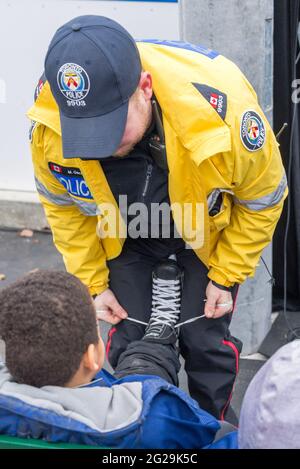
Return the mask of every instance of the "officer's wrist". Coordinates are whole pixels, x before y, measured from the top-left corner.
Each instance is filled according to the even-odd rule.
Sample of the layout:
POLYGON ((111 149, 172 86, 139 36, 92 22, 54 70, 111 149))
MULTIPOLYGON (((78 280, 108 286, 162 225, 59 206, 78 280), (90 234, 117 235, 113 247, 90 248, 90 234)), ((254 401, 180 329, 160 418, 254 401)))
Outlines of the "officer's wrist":
POLYGON ((233 290, 234 285, 230 287, 227 287, 218 283, 213 280, 211 280, 212 284, 216 287, 224 291, 232 292, 232 288, 233 290))

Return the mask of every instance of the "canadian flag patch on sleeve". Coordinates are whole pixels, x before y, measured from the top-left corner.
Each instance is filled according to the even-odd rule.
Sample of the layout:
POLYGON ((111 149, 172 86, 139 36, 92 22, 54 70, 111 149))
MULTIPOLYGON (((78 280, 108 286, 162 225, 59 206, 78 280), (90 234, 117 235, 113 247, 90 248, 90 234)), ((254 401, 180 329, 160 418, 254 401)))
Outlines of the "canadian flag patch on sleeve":
POLYGON ((220 116, 224 120, 225 120, 227 109, 227 95, 216 89, 206 85, 205 84, 193 83, 194 86, 215 110, 220 116))

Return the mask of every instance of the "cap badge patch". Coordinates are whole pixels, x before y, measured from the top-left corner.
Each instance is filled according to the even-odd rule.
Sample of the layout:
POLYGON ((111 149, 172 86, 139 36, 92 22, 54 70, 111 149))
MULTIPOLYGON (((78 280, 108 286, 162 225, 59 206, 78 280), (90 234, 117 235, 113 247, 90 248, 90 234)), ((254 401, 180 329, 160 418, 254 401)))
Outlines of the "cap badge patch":
POLYGON ((241 138, 242 142, 246 149, 253 152, 258 150, 262 148, 265 142, 266 136, 265 126, 261 117, 255 111, 249 110, 244 113, 242 117, 241 124, 241 138))
POLYGON ((68 106, 86 106, 84 99, 88 94, 90 89, 90 82, 89 77, 86 71, 80 66, 76 64, 72 63, 66 63, 60 67, 57 76, 57 80, 58 86, 62 94, 67 98, 67 102, 68 106))

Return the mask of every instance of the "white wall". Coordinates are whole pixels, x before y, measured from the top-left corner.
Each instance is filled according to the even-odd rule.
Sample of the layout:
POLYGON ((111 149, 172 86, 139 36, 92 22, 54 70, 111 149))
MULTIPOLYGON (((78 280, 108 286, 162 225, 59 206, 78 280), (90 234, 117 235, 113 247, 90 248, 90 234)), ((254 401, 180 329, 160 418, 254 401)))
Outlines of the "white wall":
POLYGON ((18 200, 28 200, 28 192, 35 191, 34 187, 28 140, 28 134, 29 122, 25 116, 26 111, 32 104, 35 85, 43 70, 43 63, 48 45, 56 29, 73 17, 85 14, 96 14, 110 17, 121 23, 135 38, 179 39, 179 32, 178 3, 170 3, 115 1, 31 0, 0 0, 0 182, 0 199, 12 199, 16 197, 16 190, 18 200), (27 191, 23 195, 21 191, 27 191))

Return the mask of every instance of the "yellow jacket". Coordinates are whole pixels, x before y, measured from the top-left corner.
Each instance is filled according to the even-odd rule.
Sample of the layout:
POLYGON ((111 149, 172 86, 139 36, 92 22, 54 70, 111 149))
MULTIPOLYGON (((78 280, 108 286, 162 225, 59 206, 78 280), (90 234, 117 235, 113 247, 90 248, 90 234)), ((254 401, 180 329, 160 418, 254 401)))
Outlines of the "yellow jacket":
MULTIPOLYGON (((149 71, 153 78, 154 92, 162 110, 169 170, 169 192, 171 204, 191 204, 202 203, 204 220, 203 245, 193 248, 197 255, 209 268, 208 277, 225 286, 243 282, 247 276, 253 276, 262 251, 271 239, 288 192, 285 174, 276 140, 270 126, 258 104, 255 92, 240 70, 229 60, 208 50, 194 48, 187 44, 146 41, 138 44, 144 70, 149 71), (220 213, 210 217, 208 211, 221 190, 223 197, 220 213)), ((50 90, 49 83, 39 85, 36 102, 27 114, 33 122, 31 144, 34 169, 38 191, 52 231, 55 245, 63 257, 67 270, 77 276, 89 287, 91 294, 98 294, 108 287, 109 275, 105 260, 115 258, 121 253, 124 236, 100 238, 97 223, 104 219, 97 209, 99 205, 110 203, 119 210, 101 167, 99 161, 85 161, 78 158, 64 160, 62 152, 60 122, 58 109, 50 90)), ((180 216, 174 212, 173 216, 177 229, 181 222, 180 216)), ((189 237, 178 229, 184 239, 193 246, 189 237)))

